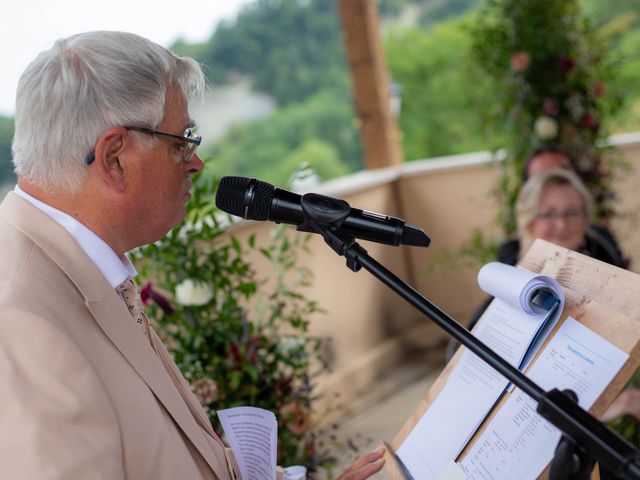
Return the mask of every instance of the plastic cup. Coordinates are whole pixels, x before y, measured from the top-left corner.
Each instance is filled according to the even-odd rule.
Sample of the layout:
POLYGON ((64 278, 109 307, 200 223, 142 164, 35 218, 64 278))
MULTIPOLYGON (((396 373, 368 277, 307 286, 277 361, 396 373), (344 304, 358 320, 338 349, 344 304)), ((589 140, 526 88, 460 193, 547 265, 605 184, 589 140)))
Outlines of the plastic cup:
POLYGON ((306 467, 298 465, 292 466, 284 468, 284 480, 306 480, 306 467))

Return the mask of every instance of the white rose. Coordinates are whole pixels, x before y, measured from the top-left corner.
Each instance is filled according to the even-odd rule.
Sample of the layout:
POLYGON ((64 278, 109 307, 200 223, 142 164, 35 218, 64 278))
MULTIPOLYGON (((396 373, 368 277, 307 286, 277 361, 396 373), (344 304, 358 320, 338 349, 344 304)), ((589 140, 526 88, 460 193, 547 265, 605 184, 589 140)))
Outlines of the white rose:
POLYGON ((536 136, 542 140, 546 140, 551 139, 556 137, 558 132, 558 125, 556 121, 552 118, 548 116, 541 116, 536 119, 534 125, 534 129, 536 136))
POLYGON ((200 281, 195 281, 191 279, 186 279, 176 286, 175 291, 175 298, 177 303, 187 306, 198 306, 207 304, 213 297, 213 290, 210 284, 200 281))

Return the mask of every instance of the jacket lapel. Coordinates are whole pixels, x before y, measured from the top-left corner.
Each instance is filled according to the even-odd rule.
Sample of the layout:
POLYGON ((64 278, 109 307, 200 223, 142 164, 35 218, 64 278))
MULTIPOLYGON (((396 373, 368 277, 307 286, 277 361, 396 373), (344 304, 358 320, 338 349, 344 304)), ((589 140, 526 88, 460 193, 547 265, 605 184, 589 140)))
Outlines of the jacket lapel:
POLYGON ((59 225, 47 215, 16 194, 10 192, 0 206, 0 217, 31 238, 66 274, 83 296, 88 309, 104 333, 141 377, 187 437, 219 477, 226 480, 230 479, 223 447, 219 439, 214 438, 214 443, 220 444, 220 448, 213 448, 184 399, 149 342, 141 333, 133 321, 124 303, 96 266, 86 255, 64 228, 59 225))
POLYGON ((205 437, 205 433, 198 423, 178 389, 167 373, 157 354, 151 347, 150 343, 137 328, 124 304, 117 295, 110 295, 111 298, 104 298, 100 300, 87 300, 87 306, 101 328, 104 332, 145 382, 185 434, 220 478, 227 479, 228 475, 226 471, 226 461, 224 457, 224 449, 219 450, 222 456, 218 456, 205 437))

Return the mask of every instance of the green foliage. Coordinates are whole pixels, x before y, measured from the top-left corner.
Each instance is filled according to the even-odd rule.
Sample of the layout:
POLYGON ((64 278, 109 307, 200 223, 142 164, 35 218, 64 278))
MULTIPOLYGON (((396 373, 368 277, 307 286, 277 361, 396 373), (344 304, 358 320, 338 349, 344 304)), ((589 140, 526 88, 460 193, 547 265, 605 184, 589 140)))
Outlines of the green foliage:
POLYGON ((638 4, 637 0, 618 0, 606 2, 602 2, 601 0, 581 0, 579 4, 585 14, 590 18, 598 19, 599 22, 606 23, 629 13, 633 13, 637 14, 638 10, 638 4))
POLYGON ((405 7, 406 7, 413 2, 410 0, 379 0, 378 6, 381 17, 382 16, 388 17, 393 16, 400 14, 405 7))
POLYGON ((445 272, 454 269, 475 268, 479 265, 483 265, 496 260, 500 242, 497 238, 490 239, 480 230, 475 229, 468 240, 460 248, 455 250, 445 249, 438 254, 424 271, 425 276, 432 275, 439 272, 445 272))
POLYGON ((198 43, 194 44, 188 43, 182 38, 178 38, 173 44, 169 46, 169 49, 178 55, 190 57, 194 58, 200 62, 202 67, 206 74, 209 81, 213 79, 215 75, 211 70, 209 66, 202 63, 207 56, 208 55, 209 47, 208 43, 198 43))
POLYGON ((640 28, 636 27, 640 23, 636 17, 632 17, 626 13, 617 19, 633 20, 633 24, 636 28, 627 32, 616 40, 616 52, 620 60, 617 66, 617 73, 613 83, 615 89, 628 99, 631 107, 622 111, 614 118, 613 128, 617 131, 635 131, 640 130, 640 91, 638 88, 638 80, 640 77, 640 28))
POLYGON ((14 120, 11 118, 0 116, 0 185, 14 184, 16 180, 11 159, 11 143, 14 132, 14 120))
MULTIPOLYGON (((613 420, 608 424, 612 429, 616 431, 635 446, 640 446, 640 426, 638 420, 633 416, 629 414, 624 414, 613 420)), ((636 389, 640 388, 640 370, 637 370, 625 388, 631 388, 636 389)))
POLYGON ((466 14, 468 11, 477 7, 482 3, 481 0, 432 0, 425 5, 425 6, 419 20, 419 24, 428 26, 466 14))
POLYGON ((386 37, 385 44, 389 66, 394 80, 403 87, 403 101, 400 119, 405 157, 409 159, 420 159, 443 155, 475 151, 492 147, 501 139, 489 136, 486 127, 489 113, 494 107, 497 96, 488 77, 468 59, 472 38, 468 35, 469 24, 473 17, 465 18, 440 24, 431 30, 416 28, 392 31, 386 37))
POLYGON ((292 174, 302 169, 310 168, 319 179, 324 180, 340 177, 349 173, 347 166, 340 160, 339 155, 335 148, 329 143, 318 140, 307 140, 299 147, 289 154, 276 168, 273 176, 281 179, 290 178, 292 174))
POLYGON ((322 89, 330 89, 344 94, 348 93, 349 77, 343 55, 339 20, 335 1, 315 0, 302 1, 292 0, 258 0, 243 8, 234 22, 221 22, 203 52, 201 59, 210 67, 210 80, 215 82, 227 79, 230 73, 238 73, 251 76, 255 89, 273 95, 280 105, 300 101, 322 89))
POLYGON ((494 124, 508 136, 507 148, 509 156, 500 190, 507 208, 501 220, 507 234, 515 231, 513 208, 521 182, 525 157, 528 151, 542 143, 549 142, 561 144, 576 160, 578 171, 592 191, 600 209, 600 216, 608 216, 612 213, 608 172, 600 147, 607 135, 606 122, 622 105, 622 97, 611 89, 614 72, 614 63, 608 52, 609 45, 580 13, 577 0, 534 0, 523 2, 512 0, 489 0, 478 16, 478 20, 472 32, 474 54, 478 62, 495 80, 499 109, 494 124))
POLYGON ((234 127, 229 133, 214 145, 212 151, 204 150, 206 156, 212 157, 206 168, 207 175, 215 175, 221 173, 245 176, 255 176, 280 185, 286 185, 293 172, 297 170, 300 161, 304 160, 316 168, 320 178, 324 180, 361 168, 361 153, 357 130, 353 117, 353 107, 350 101, 337 97, 327 92, 323 92, 302 103, 292 105, 278 111, 269 117, 234 127), (303 154, 311 154, 311 158, 303 158, 303 154))
POLYGON ((207 411, 217 431, 222 431, 214 411, 240 405, 250 405, 270 410, 278 417, 279 427, 278 449, 280 465, 304 464, 311 468, 327 460, 316 450, 314 433, 309 421, 313 398, 311 379, 312 368, 322 368, 319 339, 308 334, 309 317, 320 310, 316 302, 307 298, 303 290, 311 285, 311 273, 297 264, 298 253, 306 248, 306 237, 298 234, 290 240, 288 230, 283 227, 276 230, 270 244, 259 249, 253 237, 244 244, 234 237, 225 236, 213 203, 214 182, 200 177, 194 186, 185 224, 171 231, 164 239, 135 251, 134 260, 142 277, 152 281, 143 290, 143 300, 148 296, 157 301, 149 309, 162 337, 172 352, 177 363, 207 411), (269 281, 257 277, 247 258, 248 252, 258 249, 271 263, 273 275, 269 281), (164 292, 171 300, 172 312, 168 308, 164 292))

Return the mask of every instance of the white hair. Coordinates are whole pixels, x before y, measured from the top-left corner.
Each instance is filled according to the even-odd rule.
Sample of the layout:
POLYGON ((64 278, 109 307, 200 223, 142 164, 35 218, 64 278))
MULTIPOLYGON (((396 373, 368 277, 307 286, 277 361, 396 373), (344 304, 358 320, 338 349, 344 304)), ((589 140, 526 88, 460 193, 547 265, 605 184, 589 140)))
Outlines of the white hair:
POLYGON ((41 53, 25 70, 18 83, 15 116, 15 134, 12 145, 14 169, 17 175, 49 192, 63 191, 76 192, 83 183, 87 174, 85 159, 93 151, 96 141, 105 130, 114 126, 136 125, 154 128, 163 119, 166 90, 171 86, 177 86, 188 100, 202 93, 205 81, 200 65, 191 58, 179 57, 163 47, 135 34, 120 32, 99 31, 80 34, 56 41, 52 48, 41 53))

